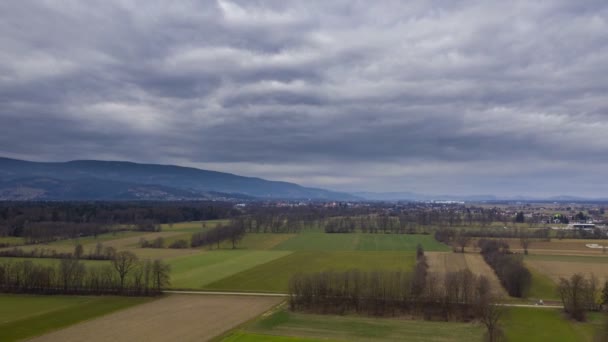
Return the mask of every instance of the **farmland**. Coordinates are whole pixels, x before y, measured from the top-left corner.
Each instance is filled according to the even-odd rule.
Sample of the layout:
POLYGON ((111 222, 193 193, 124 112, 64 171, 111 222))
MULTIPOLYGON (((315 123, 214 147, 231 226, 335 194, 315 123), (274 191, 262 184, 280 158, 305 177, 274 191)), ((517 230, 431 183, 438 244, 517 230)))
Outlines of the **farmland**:
MULTIPOLYGON (((44 244, 23 246, 25 250, 40 248, 55 249, 59 252, 73 252, 76 244, 83 244, 85 253, 94 250, 97 243, 123 251, 131 251, 141 259, 161 259, 171 267, 171 284, 166 288, 176 290, 188 290, 287 293, 290 280, 295 274, 358 269, 362 271, 396 270, 410 272, 414 269, 417 245, 423 246, 431 274, 439 275, 448 272, 467 269, 490 280, 493 294, 510 303, 526 303, 508 297, 493 270, 486 264, 472 240, 466 253, 452 253, 452 248, 435 240, 434 234, 374 233, 364 232, 360 229, 347 233, 325 233, 320 227, 273 233, 246 233, 238 242, 235 249, 229 240, 196 248, 170 249, 165 246, 176 240, 189 241, 193 233, 211 230, 219 224, 230 225, 228 220, 215 220, 163 224, 160 232, 128 231, 124 225, 118 231, 73 239, 64 239, 44 244), (151 241, 159 237, 164 238, 165 248, 141 248, 139 244, 141 238, 151 241)), ((313 314, 309 311, 291 312, 282 307, 262 314, 282 301, 282 297, 217 296, 172 294, 156 300, 142 299, 138 302, 118 303, 115 297, 99 298, 94 311, 88 303, 95 297, 39 297, 55 301, 30 309, 25 304, 6 324, 6 330, 0 340, 9 340, 51 332, 38 341, 103 340, 197 340, 214 336, 217 341, 247 342, 252 341, 301 342, 322 341, 397 341, 406 336, 412 341, 477 341, 482 339, 486 328, 476 321, 466 322, 457 320, 448 322, 426 321, 404 313, 382 318, 355 315, 348 312, 343 316, 313 314), (179 334, 170 336, 159 328, 168 324, 179 334), (26 324, 35 328, 27 331, 19 327, 26 324), (63 298, 71 298, 74 302, 61 303, 63 298), (82 317, 72 314, 76 311, 85 313, 82 317), (103 316, 86 322, 81 320, 103 316), (27 312, 38 312, 34 317, 27 312)), ((599 250, 591 250, 583 246, 593 240, 554 239, 550 241, 534 240, 524 260, 532 275, 532 287, 528 295, 530 299, 559 300, 555 287, 557 279, 575 272, 595 273, 602 282, 608 258, 599 250)), ((599 321, 598 315, 590 315, 592 323, 572 323, 558 310, 530 308, 510 308, 502 324, 510 340, 572 340, 589 341, 599 321), (558 329, 533 329, 537 326, 559 326, 558 329)), ((517 254, 522 251, 519 239, 506 239, 517 254)), ((30 259, 34 262, 49 265, 57 263, 58 259, 30 259)), ((106 261, 83 260, 88 265, 111 263, 106 261)), ((12 308, 19 306, 13 301, 4 301, 5 307, 12 308)), ((6 260, 18 261, 24 258, 0 258, 0 263, 6 260)), ((433 277, 442 285, 443 279, 433 277)), ((417 233, 429 231, 420 228, 417 233)))
POLYGON ((428 252, 426 254, 429 266, 429 272, 439 275, 448 272, 453 272, 467 269, 477 275, 482 275, 488 278, 495 295, 505 298, 508 296, 506 292, 501 285, 499 280, 493 270, 486 264, 481 255, 470 253, 454 253, 428 252))
POLYGON ((152 299, 146 298, 112 297, 64 296, 5 295, 0 295, 0 341, 14 341, 46 333, 54 330, 136 305, 148 302, 152 299))
POLYGON ((291 253, 284 251, 260 251, 232 250, 221 250, 219 251, 206 252, 191 256, 173 258, 168 261, 172 268, 172 288, 181 289, 196 289, 205 288, 205 285, 232 275, 285 256, 291 253))
POLYGON ((299 272, 311 272, 329 270, 345 270, 356 268, 363 270, 411 270, 414 264, 415 256, 410 252, 366 252, 344 251, 331 252, 323 251, 298 251, 272 261, 249 269, 209 284, 204 288, 216 290, 230 290, 272 292, 286 292, 290 277, 299 272))
MULTIPOLYGON (((562 240, 553 238, 549 241, 536 240, 532 242, 528 249, 530 254, 571 255, 596 256, 608 257, 608 254, 601 249, 594 249, 586 247, 587 244, 601 244, 608 245, 608 241, 604 240, 574 239, 562 239, 562 240)), ((523 252, 520 241, 517 239, 504 239, 509 245, 511 250, 518 252, 523 252)))
POLYGON ((483 328, 477 324, 416 321, 409 320, 373 318, 353 316, 331 316, 296 313, 280 310, 271 315, 263 318, 251 324, 221 341, 266 341, 266 337, 279 336, 287 336, 311 339, 318 341, 402 341, 406 335, 408 341, 444 341, 457 342, 480 341, 483 333, 483 328))
POLYGON ((204 340, 217 335, 259 315, 279 303, 281 299, 266 297, 243 297, 191 295, 171 295, 166 297, 93 320, 75 325, 31 340, 35 342, 39 341, 50 342, 59 341, 63 342, 78 341, 140 341, 144 340, 149 342, 164 341, 197 341, 204 340))
POLYGON ((580 273, 586 276, 594 274, 601 285, 608 280, 608 258, 604 257, 563 256, 565 255, 551 256, 539 256, 533 255, 526 258, 526 264, 537 271, 547 276, 557 283, 560 278, 567 278, 576 273, 580 273))
MULTIPOLYGON (((405 335, 408 341, 481 341, 485 329, 477 323, 459 323, 414 321, 398 319, 385 319, 351 316, 334 316, 294 313, 283 310, 279 310, 270 315, 259 319, 241 328, 226 337, 221 341, 256 341, 289 341, 292 337, 296 342, 298 337, 315 341, 402 341, 405 335)), ((593 335, 601 321, 600 315, 591 315, 589 323, 576 323, 565 319, 561 312, 555 309, 519 308, 510 308, 505 312, 504 327, 506 336, 509 341, 593 341, 593 335)))
POLYGON ((600 315, 593 315, 589 323, 578 323, 566 319, 560 310, 550 309, 520 308, 510 308, 506 317, 504 327, 506 336, 509 341, 555 341, 559 342, 582 341, 593 342, 593 336, 600 322, 600 315))
POLYGON ((385 234, 366 234, 362 233, 342 234, 330 234, 318 232, 307 232, 295 235, 274 247, 274 249, 282 250, 325 251, 352 251, 356 250, 365 251, 415 251, 417 245, 421 244, 426 251, 445 251, 449 250, 446 246, 436 241, 431 235, 385 234))

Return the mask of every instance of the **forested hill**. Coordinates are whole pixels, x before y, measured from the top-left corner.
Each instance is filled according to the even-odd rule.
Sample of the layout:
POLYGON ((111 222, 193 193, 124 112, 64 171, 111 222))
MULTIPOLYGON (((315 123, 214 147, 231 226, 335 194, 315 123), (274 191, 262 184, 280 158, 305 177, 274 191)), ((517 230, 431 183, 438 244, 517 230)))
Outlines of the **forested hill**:
POLYGON ((141 164, 131 162, 84 160, 65 162, 34 162, 5 158, 0 158, 0 200, 115 200, 148 199, 159 200, 236 198, 337 200, 351 200, 356 198, 352 195, 320 189, 303 187, 292 183, 272 181, 251 177, 245 177, 227 173, 171 165, 141 164))

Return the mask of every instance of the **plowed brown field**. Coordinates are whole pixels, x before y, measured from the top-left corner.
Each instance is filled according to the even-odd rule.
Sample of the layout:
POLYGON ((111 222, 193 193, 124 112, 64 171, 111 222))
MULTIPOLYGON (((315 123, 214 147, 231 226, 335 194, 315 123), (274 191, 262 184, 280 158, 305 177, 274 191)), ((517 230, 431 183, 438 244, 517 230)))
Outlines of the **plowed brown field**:
MULTIPOLYGON (((507 297, 507 293, 501 285, 493 270, 489 267, 480 254, 468 253, 433 252, 432 252, 425 252, 429 266, 429 272, 434 274, 439 278, 441 274, 467 269, 477 275, 485 275, 490 281, 494 294, 498 296, 507 297)), ((443 283, 443 279, 438 279, 440 283, 443 283)))
POLYGON ((29 341, 42 342, 74 342, 78 341, 99 342, 141 341, 150 342, 173 341, 206 341, 240 324, 257 316, 266 311, 283 300, 282 298, 270 297, 235 296, 187 295, 172 295, 161 299, 76 325, 35 338, 29 341))

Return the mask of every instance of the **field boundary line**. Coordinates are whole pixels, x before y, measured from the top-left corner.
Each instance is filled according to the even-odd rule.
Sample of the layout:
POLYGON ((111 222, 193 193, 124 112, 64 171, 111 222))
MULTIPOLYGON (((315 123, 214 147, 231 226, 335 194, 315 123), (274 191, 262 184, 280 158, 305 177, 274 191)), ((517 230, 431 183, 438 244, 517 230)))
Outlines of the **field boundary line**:
MULTIPOLYGON (((171 294, 183 294, 206 295, 222 295, 245 296, 257 296, 280 297, 289 297, 289 295, 285 293, 271 293, 249 292, 233 292, 211 291, 188 291, 170 290, 166 290, 162 293, 171 294)), ((510 307, 536 308, 557 309, 563 309, 563 306, 559 305, 547 305, 525 304, 499 303, 495 305, 510 307)), ((279 306, 280 304, 276 305, 279 306)))
POLYGON ((171 294, 184 294, 207 295, 221 295, 244 296, 255 296, 278 297, 288 297, 288 294, 284 293, 274 293, 252 292, 234 292, 212 291, 191 291, 183 290, 185 291, 177 290, 166 290, 162 293, 171 294))

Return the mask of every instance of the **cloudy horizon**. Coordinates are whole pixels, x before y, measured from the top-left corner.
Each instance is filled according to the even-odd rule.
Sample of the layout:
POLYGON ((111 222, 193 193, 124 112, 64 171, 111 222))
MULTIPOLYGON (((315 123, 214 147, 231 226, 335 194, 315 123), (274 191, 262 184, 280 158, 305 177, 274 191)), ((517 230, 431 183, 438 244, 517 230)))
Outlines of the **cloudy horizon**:
POLYGON ((0 156, 39 161, 63 161, 79 159, 122 160, 190 166, 343 191, 406 192, 471 195, 478 194, 541 196, 570 195, 608 198, 608 78, 608 3, 603 1, 499 2, 477 1, 392 1, 382 2, 350 1, 297 2, 285 1, 188 1, 171 3, 160 1, 8 1, 0 4, 0 156))

